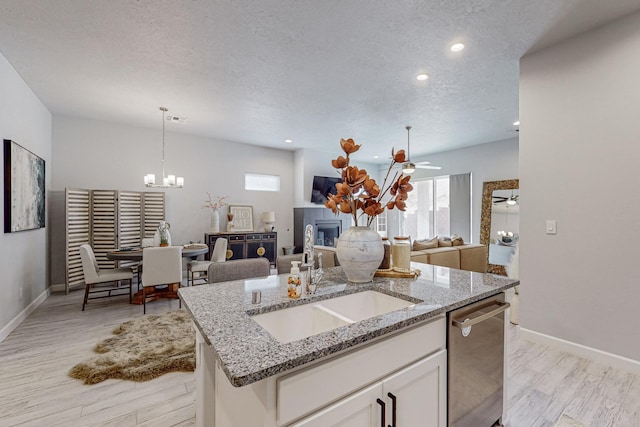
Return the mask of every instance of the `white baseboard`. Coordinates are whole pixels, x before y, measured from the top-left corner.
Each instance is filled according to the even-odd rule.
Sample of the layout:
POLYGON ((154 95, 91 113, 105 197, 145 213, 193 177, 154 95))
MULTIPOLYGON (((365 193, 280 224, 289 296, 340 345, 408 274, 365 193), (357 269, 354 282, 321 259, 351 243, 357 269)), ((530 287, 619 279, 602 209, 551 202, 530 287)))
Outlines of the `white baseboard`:
POLYGON ((0 331, 0 343, 6 339, 12 331, 16 329, 38 306, 44 302, 51 292, 51 288, 49 287, 44 291, 33 301, 23 310, 17 315, 4 327, 0 331))
POLYGON ((63 284, 55 284, 51 285, 51 292, 66 292, 66 284, 62 283, 63 284))
POLYGON ((520 327, 519 332, 519 336, 524 339, 542 344, 586 359, 618 369, 625 370, 640 376, 640 361, 632 359, 576 343, 520 327))

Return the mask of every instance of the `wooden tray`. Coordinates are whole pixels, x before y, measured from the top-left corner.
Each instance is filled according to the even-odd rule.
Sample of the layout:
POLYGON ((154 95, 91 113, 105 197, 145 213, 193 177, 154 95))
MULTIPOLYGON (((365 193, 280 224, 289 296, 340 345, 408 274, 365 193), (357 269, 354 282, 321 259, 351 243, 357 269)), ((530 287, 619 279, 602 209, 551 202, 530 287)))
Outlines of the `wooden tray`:
POLYGON ((415 278, 420 275, 420 270, 412 270, 409 272, 401 272, 393 270, 377 270, 374 276, 377 277, 403 278, 415 278))

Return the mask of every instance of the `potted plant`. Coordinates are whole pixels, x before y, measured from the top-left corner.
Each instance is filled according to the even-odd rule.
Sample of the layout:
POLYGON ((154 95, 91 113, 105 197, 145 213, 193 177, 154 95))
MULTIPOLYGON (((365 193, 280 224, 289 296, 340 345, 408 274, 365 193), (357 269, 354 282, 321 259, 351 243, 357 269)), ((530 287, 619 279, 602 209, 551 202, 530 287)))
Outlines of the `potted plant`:
POLYGON ((335 213, 341 212, 352 216, 355 226, 351 227, 339 237, 336 249, 337 256, 350 282, 370 282, 384 255, 383 243, 379 234, 370 228, 375 218, 387 209, 397 208, 404 212, 408 195, 412 188, 409 175, 404 175, 400 169, 392 173, 393 168, 396 164, 405 162, 405 150, 391 151, 391 160, 382 185, 378 185, 375 180, 368 175, 367 171, 351 164, 350 155, 359 150, 360 145, 356 145, 353 139, 341 139, 340 144, 346 157, 341 155, 332 161, 332 165, 340 174, 343 182, 336 184, 337 194, 330 194, 324 205, 335 213), (364 222, 367 226, 359 226, 364 222))

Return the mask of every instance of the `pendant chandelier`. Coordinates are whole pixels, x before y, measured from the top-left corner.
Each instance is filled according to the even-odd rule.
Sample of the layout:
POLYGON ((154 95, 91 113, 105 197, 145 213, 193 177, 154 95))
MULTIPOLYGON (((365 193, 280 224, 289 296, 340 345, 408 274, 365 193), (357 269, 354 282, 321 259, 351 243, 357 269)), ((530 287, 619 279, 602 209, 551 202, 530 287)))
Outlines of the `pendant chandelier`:
POLYGON ((159 107, 160 111, 162 111, 162 181, 156 184, 156 179, 155 174, 148 174, 144 176, 144 182, 146 187, 161 188, 182 188, 184 185, 184 178, 173 175, 166 175, 165 172, 165 115, 168 109, 164 107, 159 107))

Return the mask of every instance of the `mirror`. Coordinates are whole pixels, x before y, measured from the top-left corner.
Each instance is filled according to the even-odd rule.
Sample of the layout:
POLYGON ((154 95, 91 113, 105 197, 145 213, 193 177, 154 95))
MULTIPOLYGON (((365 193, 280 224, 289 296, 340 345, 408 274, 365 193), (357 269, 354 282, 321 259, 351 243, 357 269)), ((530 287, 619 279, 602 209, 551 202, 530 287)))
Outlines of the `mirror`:
POLYGON ((488 256, 487 273, 506 275, 505 266, 508 262, 518 240, 519 220, 519 179, 483 182, 482 211, 480 229, 480 243, 488 247, 488 256))

